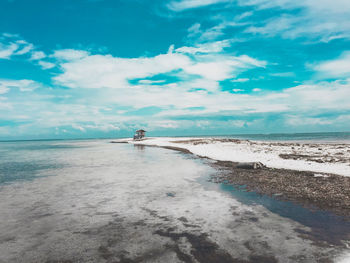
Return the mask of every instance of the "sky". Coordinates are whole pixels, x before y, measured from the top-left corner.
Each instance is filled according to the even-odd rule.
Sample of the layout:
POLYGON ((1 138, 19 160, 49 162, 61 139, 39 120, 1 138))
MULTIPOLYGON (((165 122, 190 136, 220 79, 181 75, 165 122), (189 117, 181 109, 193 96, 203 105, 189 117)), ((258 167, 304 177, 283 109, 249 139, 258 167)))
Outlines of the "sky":
POLYGON ((92 0, 0 0, 0 139, 94 138, 132 136, 136 129, 143 128, 152 136, 220 135, 254 133, 281 133, 350 131, 350 1, 346 0, 92 0))

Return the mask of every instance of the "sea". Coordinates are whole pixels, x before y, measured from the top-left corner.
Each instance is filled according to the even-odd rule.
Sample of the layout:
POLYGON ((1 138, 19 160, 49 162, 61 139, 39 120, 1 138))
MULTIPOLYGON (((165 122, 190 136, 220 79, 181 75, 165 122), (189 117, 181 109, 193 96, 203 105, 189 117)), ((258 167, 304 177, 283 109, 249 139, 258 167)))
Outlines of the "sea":
MULTIPOLYGON (((195 262, 205 262, 209 258, 217 260, 211 262, 234 262, 238 260, 254 261, 260 258, 268 262, 319 262, 323 260, 343 260, 350 252, 346 247, 349 243, 350 223, 343 218, 329 213, 245 191, 244 187, 235 187, 209 182, 211 177, 219 172, 212 167, 210 161, 176 151, 154 147, 110 143, 110 139, 82 140, 8 141, 0 143, 0 262, 195 262)), ((300 135, 261 135, 231 136, 229 138, 289 140, 347 141, 350 137, 349 133, 336 133, 333 137, 329 134, 300 135)))

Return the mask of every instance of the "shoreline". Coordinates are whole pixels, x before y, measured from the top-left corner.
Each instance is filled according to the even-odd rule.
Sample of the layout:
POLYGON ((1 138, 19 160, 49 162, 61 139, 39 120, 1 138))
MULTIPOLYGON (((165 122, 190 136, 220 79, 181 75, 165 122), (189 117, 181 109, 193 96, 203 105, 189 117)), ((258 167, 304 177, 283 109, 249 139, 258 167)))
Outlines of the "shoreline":
POLYGON ((154 137, 152 138, 145 138, 139 141, 134 141, 131 139, 120 139, 112 142, 122 143, 121 142, 137 144, 183 148, 198 156, 207 157, 211 159, 220 161, 243 162, 261 162, 266 166, 272 168, 305 171, 324 174, 336 174, 350 177, 350 144, 307 143, 279 142, 272 141, 268 142, 264 141, 255 141, 224 138, 195 138, 191 137, 179 139, 175 137, 154 137))
MULTIPOLYGON (((159 147, 197 156, 200 158, 209 159, 215 161, 209 164, 219 172, 212 177, 212 181, 218 183, 222 183, 235 186, 244 186, 245 190, 268 196, 279 200, 295 202, 312 210, 317 209, 324 211, 331 212, 350 221, 350 177, 329 173, 324 173, 278 168, 264 167, 260 169, 245 169, 236 167, 239 162, 227 161, 219 160, 197 154, 186 148, 180 146, 184 143, 190 143, 199 144, 208 139, 196 139, 182 141, 173 141, 172 145, 157 145, 151 143, 147 140, 135 142, 131 141, 114 141, 114 143, 130 143, 136 145, 159 147), (175 143, 180 145, 173 146, 175 143)), ((285 158, 295 158, 295 156, 282 156, 285 158)), ((271 144, 280 145, 278 141, 271 144)), ((307 158, 310 156, 302 156, 302 158, 307 158)), ((266 141, 262 144, 269 144, 266 141)))
POLYGON ((227 184, 235 186, 244 186, 245 191, 252 191, 262 195, 266 195, 282 201, 292 201, 312 210, 318 209, 322 211, 332 212, 337 215, 344 217, 350 222, 350 178, 338 175, 327 175, 327 177, 322 177, 318 178, 313 176, 313 173, 308 172, 285 169, 264 168, 255 170, 236 168, 233 162, 218 161, 211 165, 217 168, 220 172, 212 178, 213 182, 227 184))

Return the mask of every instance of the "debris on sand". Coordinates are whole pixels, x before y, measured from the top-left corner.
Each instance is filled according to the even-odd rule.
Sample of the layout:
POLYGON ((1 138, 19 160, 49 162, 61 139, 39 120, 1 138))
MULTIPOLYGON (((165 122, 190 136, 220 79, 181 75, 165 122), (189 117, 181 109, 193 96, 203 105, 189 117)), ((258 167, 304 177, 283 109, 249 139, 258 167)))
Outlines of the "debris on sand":
POLYGON ((261 169, 267 166, 265 166, 265 165, 260 162, 241 162, 236 165, 236 168, 247 169, 261 169))

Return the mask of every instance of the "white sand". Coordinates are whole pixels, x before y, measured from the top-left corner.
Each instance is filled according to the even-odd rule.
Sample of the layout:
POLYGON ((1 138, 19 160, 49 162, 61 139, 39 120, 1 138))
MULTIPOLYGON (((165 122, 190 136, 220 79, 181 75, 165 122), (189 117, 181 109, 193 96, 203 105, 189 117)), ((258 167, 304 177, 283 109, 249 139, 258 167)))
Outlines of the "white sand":
POLYGON ((239 162, 261 162, 267 166, 273 168, 281 168, 305 171, 311 171, 319 173, 331 173, 346 176, 350 176, 350 144, 317 144, 299 143, 255 142, 243 140, 239 142, 223 142, 210 138, 180 138, 160 137, 158 138, 151 138, 141 141, 134 141, 131 139, 122 139, 128 143, 148 145, 165 146, 179 147, 188 150, 194 154, 200 156, 211 158, 215 160, 239 162), (311 156, 312 160, 301 159, 297 160, 289 159, 284 159, 278 156, 281 154, 294 154, 311 156), (203 143, 196 144, 192 143, 186 143, 183 141, 198 140, 201 139, 203 143), (182 141, 182 143, 178 143, 175 141, 182 141))

